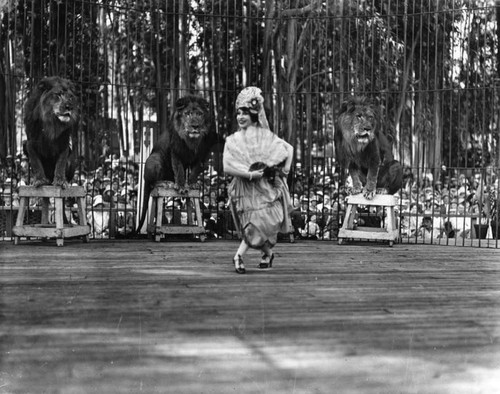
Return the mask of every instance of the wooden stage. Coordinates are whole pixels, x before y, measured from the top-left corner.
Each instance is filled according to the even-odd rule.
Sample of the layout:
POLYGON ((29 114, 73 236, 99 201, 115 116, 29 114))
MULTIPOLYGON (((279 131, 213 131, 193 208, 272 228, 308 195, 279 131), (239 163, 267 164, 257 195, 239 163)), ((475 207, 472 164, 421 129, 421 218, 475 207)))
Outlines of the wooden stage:
POLYGON ((102 393, 338 393, 343 394, 388 393, 466 393, 500 393, 500 255, 499 250, 425 245, 358 243, 338 246, 336 242, 316 242, 278 243, 273 270, 258 271, 259 254, 252 250, 246 257, 247 275, 234 274, 231 258, 238 244, 234 241, 100 241, 65 240, 64 247, 57 247, 54 242, 24 241, 19 245, 0 242, 1 320, 0 393, 102 393))

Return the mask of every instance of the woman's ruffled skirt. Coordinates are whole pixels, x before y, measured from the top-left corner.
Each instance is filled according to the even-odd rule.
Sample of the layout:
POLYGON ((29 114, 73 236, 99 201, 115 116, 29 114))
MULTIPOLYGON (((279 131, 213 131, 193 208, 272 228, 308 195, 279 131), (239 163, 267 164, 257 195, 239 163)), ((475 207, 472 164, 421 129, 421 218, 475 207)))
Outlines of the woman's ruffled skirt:
POLYGON ((266 244, 271 247, 275 245, 277 241, 278 233, 288 233, 290 226, 288 212, 290 201, 288 188, 281 178, 276 177, 274 185, 270 184, 266 178, 262 178, 256 181, 251 181, 241 178, 234 178, 229 188, 229 193, 231 209, 236 226, 241 236, 250 247, 260 249, 266 244))

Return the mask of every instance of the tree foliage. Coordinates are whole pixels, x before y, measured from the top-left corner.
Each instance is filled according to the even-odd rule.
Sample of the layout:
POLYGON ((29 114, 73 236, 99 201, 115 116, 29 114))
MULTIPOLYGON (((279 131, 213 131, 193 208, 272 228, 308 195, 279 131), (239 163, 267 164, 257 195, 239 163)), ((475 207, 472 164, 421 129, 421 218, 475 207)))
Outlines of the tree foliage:
POLYGON ((219 133, 226 135, 234 128, 234 104, 237 93, 244 86, 257 85, 263 88, 266 98, 266 109, 273 129, 296 146, 298 159, 308 166, 312 165, 311 154, 328 157, 327 147, 331 146, 336 109, 348 94, 368 95, 379 103, 384 115, 385 127, 396 143, 397 156, 408 165, 438 168, 443 164, 449 166, 482 167, 499 163, 497 82, 499 77, 497 9, 483 0, 444 0, 437 2, 412 2, 308 0, 94 0, 40 1, 12 0, 0 12, 0 110, 3 115, 0 121, 1 157, 19 150, 12 135, 19 131, 14 122, 14 113, 24 88, 45 75, 54 74, 73 79, 81 88, 84 116, 82 154, 86 159, 95 156, 101 140, 115 133, 121 155, 137 153, 147 121, 157 124, 157 132, 164 130, 173 102, 186 92, 199 91, 214 105, 219 133), (110 118, 116 126, 107 128, 110 118))

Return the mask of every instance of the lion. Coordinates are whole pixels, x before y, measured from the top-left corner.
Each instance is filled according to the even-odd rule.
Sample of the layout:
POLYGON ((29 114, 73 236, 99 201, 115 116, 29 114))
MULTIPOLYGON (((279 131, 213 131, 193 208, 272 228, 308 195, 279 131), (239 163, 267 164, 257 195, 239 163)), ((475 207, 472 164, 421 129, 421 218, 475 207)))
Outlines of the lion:
POLYGON ((76 142, 77 129, 80 118, 79 108, 74 85, 71 81, 58 77, 53 76, 44 78, 37 85, 25 104, 25 115, 24 120, 26 127, 27 140, 24 147, 32 170, 32 185, 36 187, 50 184, 66 188, 73 176, 76 166, 75 159, 70 145, 76 142))
POLYGON ((167 129, 154 145, 150 155, 146 161, 144 171, 144 195, 142 213, 136 232, 139 232, 144 222, 147 213, 149 198, 152 190, 158 181, 169 181, 174 183, 173 187, 182 193, 191 188, 196 188, 198 176, 203 170, 205 161, 212 148, 219 141, 213 126, 213 121, 208 102, 204 99, 195 95, 189 95, 176 100, 175 109, 167 129), (189 168, 189 176, 187 180, 185 174, 189 168))
POLYGON ((373 199, 377 188, 382 189, 384 193, 394 194, 402 187, 403 179, 403 170, 399 162, 394 159, 392 152, 392 145, 387 135, 380 130, 380 123, 377 111, 371 103, 364 97, 352 97, 342 104, 335 128, 334 140, 338 165, 343 169, 347 168, 352 179, 353 184, 352 193, 357 194, 362 193, 366 199, 373 199))

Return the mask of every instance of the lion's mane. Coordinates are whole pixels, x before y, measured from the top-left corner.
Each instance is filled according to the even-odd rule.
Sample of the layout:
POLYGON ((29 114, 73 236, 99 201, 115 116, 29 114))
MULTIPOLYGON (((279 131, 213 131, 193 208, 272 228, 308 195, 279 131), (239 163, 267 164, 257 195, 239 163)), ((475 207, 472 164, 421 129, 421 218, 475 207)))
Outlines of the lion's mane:
POLYGON ((372 104, 365 97, 353 97, 342 104, 335 131, 335 144, 337 151, 337 157, 341 165, 348 166, 350 161, 360 162, 363 158, 363 152, 371 151, 370 159, 376 160, 377 166, 380 161, 380 149, 378 149, 380 137, 379 126, 379 118, 372 104))
POLYGON ((27 139, 25 149, 28 156, 32 171, 32 185, 37 186, 51 184, 66 187, 73 175, 75 167, 75 163, 70 144, 76 144, 77 129, 80 117, 78 101, 75 92, 74 84, 68 80, 58 77, 46 77, 39 82, 25 104, 25 120, 27 139))

